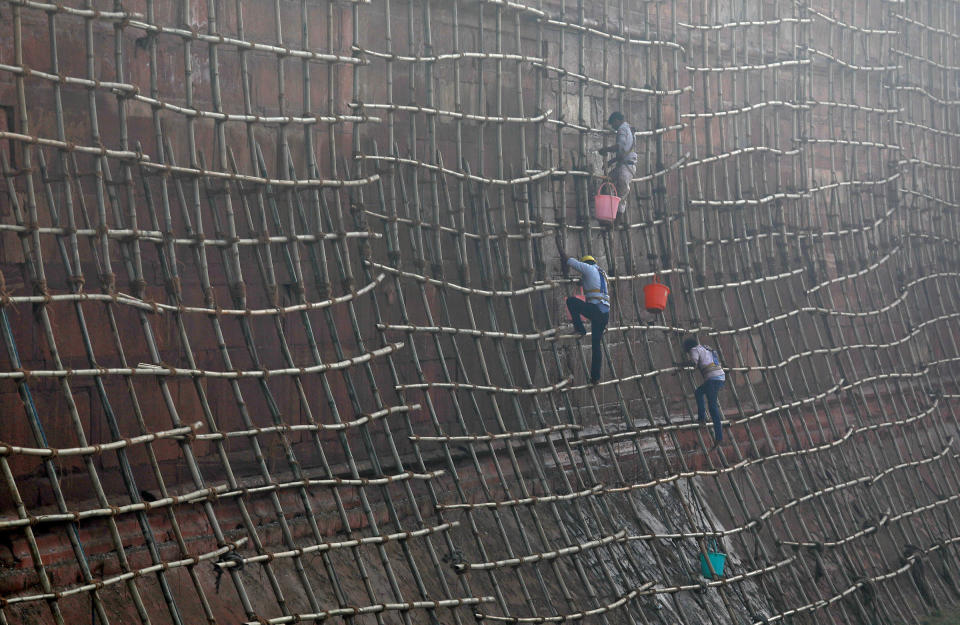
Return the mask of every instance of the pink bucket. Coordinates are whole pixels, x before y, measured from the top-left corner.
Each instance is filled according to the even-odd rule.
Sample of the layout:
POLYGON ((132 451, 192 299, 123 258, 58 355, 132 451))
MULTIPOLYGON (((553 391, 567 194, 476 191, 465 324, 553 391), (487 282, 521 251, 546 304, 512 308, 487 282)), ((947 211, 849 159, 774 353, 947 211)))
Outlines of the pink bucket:
POLYGON ((621 200, 619 196, 603 194, 604 187, 610 186, 615 194, 615 187, 609 182, 605 182, 600 187, 595 198, 595 215, 598 220, 612 222, 616 219, 619 204, 621 200))

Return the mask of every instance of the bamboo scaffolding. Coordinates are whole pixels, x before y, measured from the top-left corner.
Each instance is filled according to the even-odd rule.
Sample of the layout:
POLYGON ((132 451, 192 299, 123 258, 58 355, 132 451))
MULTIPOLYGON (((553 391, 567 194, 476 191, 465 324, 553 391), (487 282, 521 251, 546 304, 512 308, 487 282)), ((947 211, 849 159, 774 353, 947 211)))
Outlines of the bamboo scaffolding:
POLYGON ((960 457, 957 450, 960 345, 960 120, 960 4, 952 0, 773 0, 763 3, 704 0, 375 0, 371 1, 147 0, 133 12, 123 2, 0 0, 0 409, 0 535, 12 558, 0 603, 0 625, 37 617, 42 622, 154 622, 345 623, 628 623, 916 622, 921 615, 955 605, 960 552, 960 457), (613 299, 599 384, 585 384, 592 348, 569 330, 564 301, 577 281, 556 269, 557 247, 601 259, 613 299), (624 216, 614 224, 594 220, 592 198, 605 174, 596 150, 617 136, 604 122, 617 109, 630 121, 638 160, 624 216), (712 448, 690 396, 699 379, 675 360, 687 333, 718 349, 726 373, 720 445, 712 448), (673 291, 662 314, 646 310, 643 286, 656 276, 673 291), (707 556, 727 552, 725 572, 707 556))

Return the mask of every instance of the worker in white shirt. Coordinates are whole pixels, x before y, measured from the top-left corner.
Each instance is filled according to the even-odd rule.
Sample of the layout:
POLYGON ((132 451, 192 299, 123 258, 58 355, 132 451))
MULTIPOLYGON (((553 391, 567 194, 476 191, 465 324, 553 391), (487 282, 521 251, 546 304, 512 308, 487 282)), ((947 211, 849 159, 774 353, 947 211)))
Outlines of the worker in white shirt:
POLYGON ((618 217, 624 214, 632 179, 635 175, 638 156, 635 150, 635 138, 633 130, 626 121, 622 113, 618 111, 609 115, 608 124, 616 133, 616 140, 614 144, 599 149, 600 154, 614 153, 614 157, 609 160, 607 166, 615 166, 611 173, 611 177, 617 190, 617 194, 621 198, 618 210, 618 217))
POLYGON ((722 440, 722 413, 718 400, 718 394, 725 384, 725 374, 716 351, 699 343, 698 339, 694 336, 689 336, 682 343, 684 352, 688 359, 688 363, 698 368, 705 381, 694 391, 698 409, 698 421, 703 424, 706 420, 705 409, 707 403, 713 421, 715 446, 719 445, 722 440))
POLYGON ((584 255, 580 260, 570 257, 561 248, 560 252, 566 273, 566 266, 576 269, 581 275, 581 281, 586 301, 571 296, 567 298, 566 303, 572 319, 575 331, 581 335, 587 335, 583 322, 583 316, 591 321, 592 343, 591 366, 591 384, 599 383, 602 363, 602 337, 609 319, 610 301, 606 274, 597 265, 593 255, 584 255))

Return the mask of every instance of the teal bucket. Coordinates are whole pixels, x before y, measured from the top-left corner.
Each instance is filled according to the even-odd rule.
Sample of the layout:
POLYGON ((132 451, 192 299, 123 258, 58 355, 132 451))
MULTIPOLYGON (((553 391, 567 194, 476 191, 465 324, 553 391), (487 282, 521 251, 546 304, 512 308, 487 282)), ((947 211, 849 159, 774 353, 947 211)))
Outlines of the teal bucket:
POLYGON ((725 553, 715 552, 709 552, 709 565, 706 557, 702 554, 700 555, 701 569, 702 575, 708 579, 713 579, 710 568, 712 566, 718 577, 722 577, 724 573, 725 561, 727 557, 725 553))

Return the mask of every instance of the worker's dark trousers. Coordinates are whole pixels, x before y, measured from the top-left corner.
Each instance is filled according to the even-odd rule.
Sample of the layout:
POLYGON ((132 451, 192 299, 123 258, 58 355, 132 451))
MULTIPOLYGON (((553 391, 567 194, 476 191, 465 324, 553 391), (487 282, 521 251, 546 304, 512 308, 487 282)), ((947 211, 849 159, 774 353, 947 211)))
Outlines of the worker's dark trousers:
POLYGON ((592 340, 591 369, 591 382, 599 382, 602 363, 602 337, 609 319, 609 312, 602 312, 596 304, 588 303, 575 297, 568 297, 566 301, 575 329, 582 334, 586 333, 582 318, 586 318, 591 322, 592 340))
POLYGON ((717 442, 722 441, 722 413, 719 405, 718 398, 719 392, 725 384, 725 380, 709 379, 697 388, 695 393, 698 409, 698 418, 700 422, 705 421, 705 403, 709 403, 709 408, 713 423, 714 429, 714 437, 717 442))

